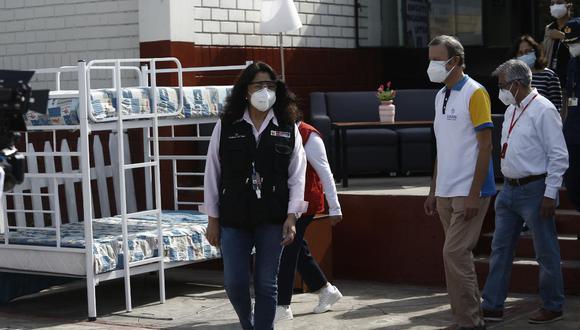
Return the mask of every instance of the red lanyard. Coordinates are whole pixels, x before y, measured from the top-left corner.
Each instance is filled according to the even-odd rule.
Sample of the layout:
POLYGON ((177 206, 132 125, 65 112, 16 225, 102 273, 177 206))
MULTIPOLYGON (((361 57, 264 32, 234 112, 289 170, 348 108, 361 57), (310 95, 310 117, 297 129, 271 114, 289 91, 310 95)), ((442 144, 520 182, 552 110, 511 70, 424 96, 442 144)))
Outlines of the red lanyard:
POLYGON ((510 136, 512 131, 515 126, 515 125, 520 118, 528 107, 532 102, 538 95, 537 93, 528 103, 523 109, 520 114, 516 119, 515 117, 516 111, 515 107, 514 110, 509 128, 508 133, 507 139, 509 139, 510 136), (515 122, 514 120, 515 118, 515 122))

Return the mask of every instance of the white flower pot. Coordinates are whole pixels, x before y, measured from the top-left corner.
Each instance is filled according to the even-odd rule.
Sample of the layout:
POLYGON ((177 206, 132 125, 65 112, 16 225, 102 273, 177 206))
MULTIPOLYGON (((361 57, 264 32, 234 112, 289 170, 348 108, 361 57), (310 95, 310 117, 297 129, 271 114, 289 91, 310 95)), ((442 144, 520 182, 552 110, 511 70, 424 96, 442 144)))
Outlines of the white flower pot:
POLYGON ((379 106, 379 113, 380 121, 383 122, 390 123, 394 123, 395 119, 395 105, 394 105, 392 100, 388 101, 381 101, 381 103, 379 106))

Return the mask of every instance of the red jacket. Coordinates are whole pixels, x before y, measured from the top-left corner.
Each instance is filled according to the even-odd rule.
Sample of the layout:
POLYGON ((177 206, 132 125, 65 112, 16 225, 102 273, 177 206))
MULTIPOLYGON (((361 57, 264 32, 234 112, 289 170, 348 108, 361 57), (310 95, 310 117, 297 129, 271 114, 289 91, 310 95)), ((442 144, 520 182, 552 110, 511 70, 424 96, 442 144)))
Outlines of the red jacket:
MULTIPOLYGON (((324 199, 323 188, 319 176, 308 162, 306 172, 305 189, 304 200, 310 203, 305 214, 308 215, 314 215, 323 212, 325 208, 324 205, 324 199)), ((298 128, 302 139, 303 146, 306 145, 311 133, 315 133, 322 136, 315 128, 308 124, 301 122, 298 128)))

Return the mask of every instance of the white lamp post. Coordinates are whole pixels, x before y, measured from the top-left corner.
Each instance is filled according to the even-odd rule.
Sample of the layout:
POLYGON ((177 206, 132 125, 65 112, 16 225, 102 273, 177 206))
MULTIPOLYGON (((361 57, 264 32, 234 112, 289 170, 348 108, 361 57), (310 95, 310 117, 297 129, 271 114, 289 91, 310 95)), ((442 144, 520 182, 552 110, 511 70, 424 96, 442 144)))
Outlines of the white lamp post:
POLYGON ((293 0, 262 0, 260 32, 264 34, 269 33, 279 33, 279 39, 281 62, 281 68, 282 80, 285 80, 285 68, 283 42, 283 33, 295 30, 303 26, 299 17, 293 0))

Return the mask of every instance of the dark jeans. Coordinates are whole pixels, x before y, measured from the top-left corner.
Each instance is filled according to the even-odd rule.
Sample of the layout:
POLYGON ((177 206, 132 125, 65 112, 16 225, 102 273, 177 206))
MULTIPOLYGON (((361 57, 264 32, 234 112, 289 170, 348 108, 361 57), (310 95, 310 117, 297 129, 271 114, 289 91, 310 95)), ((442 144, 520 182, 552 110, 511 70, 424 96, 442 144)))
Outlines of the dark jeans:
POLYGON ((295 273, 297 269, 302 278, 307 285, 310 291, 318 291, 327 283, 327 279, 317 263, 310 253, 307 241, 303 239, 308 225, 313 221, 314 215, 304 215, 296 222, 296 235, 293 243, 287 246, 283 249, 278 276, 278 305, 290 305, 294 286, 295 273))
POLYGON ((282 247, 282 225, 260 225, 253 229, 243 229, 227 227, 221 227, 221 250, 224 267, 224 278, 226 293, 238 316, 242 329, 273 329, 276 306, 277 288, 276 281, 282 247), (254 287, 255 299, 255 311, 253 325, 251 314, 250 277, 250 266, 249 257, 255 246, 254 287))
POLYGON ((482 307, 487 310, 498 311, 503 310, 509 287, 510 278, 516 245, 521 231, 522 223, 526 223, 531 230, 536 258, 539 264, 539 290, 542 301, 542 307, 548 310, 557 312, 561 311, 564 303, 564 292, 560 253, 555 222, 554 218, 541 218, 540 207, 543 199, 546 186, 542 179, 520 186, 514 187, 506 183, 503 190, 497 195, 495 203, 495 228, 492 243, 492 252, 490 258, 489 272, 482 295, 483 299, 482 307))
POLYGON ((569 167, 567 171, 564 176, 564 179, 568 197, 578 211, 580 211, 580 144, 568 144, 569 162, 569 167))

